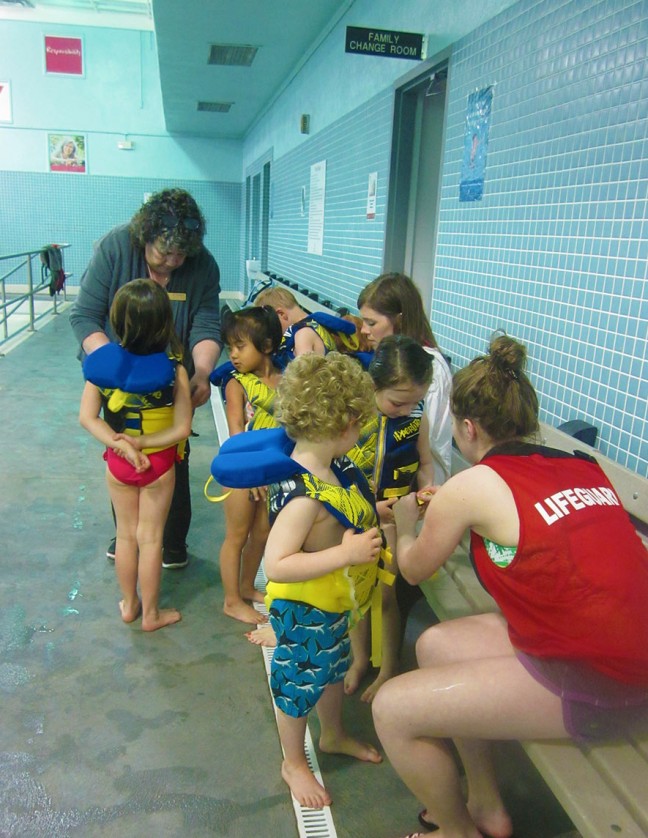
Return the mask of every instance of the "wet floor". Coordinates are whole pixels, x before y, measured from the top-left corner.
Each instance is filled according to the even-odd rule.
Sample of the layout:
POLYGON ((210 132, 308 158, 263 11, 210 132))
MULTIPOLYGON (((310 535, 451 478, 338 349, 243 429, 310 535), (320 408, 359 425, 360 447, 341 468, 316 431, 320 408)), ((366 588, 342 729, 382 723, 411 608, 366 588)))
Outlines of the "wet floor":
MULTIPOLYGON (((279 773, 281 755, 260 650, 244 640, 244 626, 222 615, 217 559, 223 532, 223 510, 203 500, 202 489, 217 444, 209 407, 200 408, 195 417, 191 467, 194 513, 189 545, 190 565, 184 570, 164 571, 162 604, 181 608, 182 623, 148 635, 118 619, 118 585, 104 551, 114 532, 104 482, 100 447, 76 422, 82 381, 73 338, 65 311, 0 360, 0 420, 2 424, 0 524, 0 836, 33 838, 178 836, 289 837, 298 836, 292 805, 279 773)), ((416 829, 417 804, 388 765, 362 765, 342 757, 317 755, 324 779, 334 799, 333 818, 339 838, 394 838, 416 829)), ((552 838, 572 827, 516 744, 498 748, 498 761, 518 838, 552 838)), ((369 709, 354 697, 346 703, 347 724, 355 733, 377 744, 369 709)), ((415 606, 407 629, 405 660, 411 663, 413 640, 434 617, 422 600, 415 606)))

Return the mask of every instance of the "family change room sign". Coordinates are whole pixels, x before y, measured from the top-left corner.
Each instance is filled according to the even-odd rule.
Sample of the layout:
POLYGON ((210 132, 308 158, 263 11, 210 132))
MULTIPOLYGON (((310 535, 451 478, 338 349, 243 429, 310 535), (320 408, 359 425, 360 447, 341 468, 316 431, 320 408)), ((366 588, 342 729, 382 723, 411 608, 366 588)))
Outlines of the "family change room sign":
POLYGON ((346 35, 345 52, 385 57, 421 60, 425 58, 424 51, 425 40, 423 34, 347 26, 346 35))

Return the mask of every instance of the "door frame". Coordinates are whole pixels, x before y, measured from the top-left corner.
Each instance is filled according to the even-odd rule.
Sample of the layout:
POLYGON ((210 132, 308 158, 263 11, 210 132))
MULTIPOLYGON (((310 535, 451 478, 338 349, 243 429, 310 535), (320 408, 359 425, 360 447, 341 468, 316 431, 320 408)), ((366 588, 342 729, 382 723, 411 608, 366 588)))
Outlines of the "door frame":
MULTIPOLYGON (((449 71, 452 48, 448 47, 399 80, 395 86, 391 157, 385 232, 383 272, 405 272, 406 254, 412 250, 408 237, 412 235, 411 214, 416 203, 416 196, 414 175, 420 153, 421 113, 418 103, 419 94, 430 83, 434 73, 440 71, 449 71), (401 210, 407 206, 407 213, 401 210)), ((435 252, 438 232, 439 207, 442 191, 439 187, 435 215, 433 236, 435 252)), ((444 153, 447 113, 447 96, 443 119, 444 123, 440 165, 441 167, 444 153)))

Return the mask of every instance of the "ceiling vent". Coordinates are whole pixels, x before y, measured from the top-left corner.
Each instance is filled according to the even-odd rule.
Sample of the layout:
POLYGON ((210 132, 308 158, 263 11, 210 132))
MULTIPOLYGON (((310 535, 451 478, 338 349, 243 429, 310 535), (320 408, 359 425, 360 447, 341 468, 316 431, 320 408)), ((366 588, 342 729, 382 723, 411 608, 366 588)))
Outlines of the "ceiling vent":
POLYGON ((223 113, 228 113, 234 103, 232 102, 209 102, 199 101, 197 104, 197 110, 202 112, 223 113))
POLYGON ((212 65, 229 66, 251 66, 258 51, 258 47, 248 45, 226 44, 211 44, 209 53, 208 64, 212 65))

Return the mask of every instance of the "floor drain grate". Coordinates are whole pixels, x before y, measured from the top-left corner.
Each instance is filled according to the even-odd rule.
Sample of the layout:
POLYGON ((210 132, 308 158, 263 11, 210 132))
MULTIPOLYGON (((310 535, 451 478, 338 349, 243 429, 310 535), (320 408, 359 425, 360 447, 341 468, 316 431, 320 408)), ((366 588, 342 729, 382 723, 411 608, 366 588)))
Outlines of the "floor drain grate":
MULTIPOLYGON (((311 809, 303 807, 291 796, 297 822, 299 838, 337 838, 337 833, 333 821, 330 807, 325 807, 321 809, 311 809)), ((317 760, 313 743, 309 728, 307 726, 305 741, 305 751, 308 764, 318 781, 323 785, 323 781, 317 760)), ((273 654, 273 648, 261 646, 268 684, 270 677, 270 666, 273 654)), ((266 578, 261 567, 254 582, 258 590, 265 590, 266 578)), ((267 616, 267 610, 263 603, 254 603, 254 607, 262 615, 267 616)), ((268 624, 259 624, 259 628, 268 624)))

